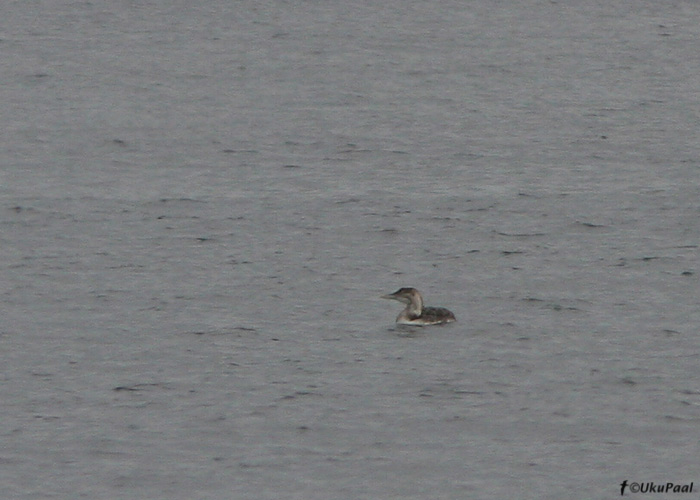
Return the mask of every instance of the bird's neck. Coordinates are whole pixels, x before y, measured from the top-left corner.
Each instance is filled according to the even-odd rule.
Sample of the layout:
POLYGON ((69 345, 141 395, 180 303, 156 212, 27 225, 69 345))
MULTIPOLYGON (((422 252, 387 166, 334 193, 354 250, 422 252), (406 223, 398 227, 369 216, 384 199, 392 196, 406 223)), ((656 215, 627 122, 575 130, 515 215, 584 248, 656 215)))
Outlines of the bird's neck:
POLYGON ((411 299, 405 310, 410 316, 415 317, 419 317, 422 313, 423 305, 423 301, 421 296, 417 292, 411 296, 411 299))

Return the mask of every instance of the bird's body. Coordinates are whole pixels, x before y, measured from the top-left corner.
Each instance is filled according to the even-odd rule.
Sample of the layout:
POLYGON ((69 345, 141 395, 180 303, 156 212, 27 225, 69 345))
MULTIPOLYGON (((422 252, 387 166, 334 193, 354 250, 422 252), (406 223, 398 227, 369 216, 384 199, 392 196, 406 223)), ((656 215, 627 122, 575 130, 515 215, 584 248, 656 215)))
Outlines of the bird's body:
POLYGON ((382 296, 382 298, 396 300, 406 304, 406 308, 400 313, 396 319, 397 323, 402 324, 424 326, 448 323, 457 321, 454 314, 446 308, 440 307, 424 307, 421 294, 414 288, 402 288, 391 294, 382 296))

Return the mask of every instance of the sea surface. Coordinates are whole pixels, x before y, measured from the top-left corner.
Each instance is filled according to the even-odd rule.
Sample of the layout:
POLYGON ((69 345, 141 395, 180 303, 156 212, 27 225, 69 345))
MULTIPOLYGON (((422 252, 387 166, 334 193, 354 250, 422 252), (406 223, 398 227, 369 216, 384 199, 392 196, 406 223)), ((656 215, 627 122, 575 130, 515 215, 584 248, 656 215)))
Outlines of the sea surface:
POLYGON ((312 500, 613 499, 623 482, 694 483, 694 493, 654 497, 698 498, 700 442, 700 3, 692 1, 432 1, 149 1, 9 0, 0 7, 0 483, 3 499, 312 500), (378 299, 402 286, 417 287, 428 304, 453 309, 459 322, 442 327, 396 327, 400 304, 378 299))

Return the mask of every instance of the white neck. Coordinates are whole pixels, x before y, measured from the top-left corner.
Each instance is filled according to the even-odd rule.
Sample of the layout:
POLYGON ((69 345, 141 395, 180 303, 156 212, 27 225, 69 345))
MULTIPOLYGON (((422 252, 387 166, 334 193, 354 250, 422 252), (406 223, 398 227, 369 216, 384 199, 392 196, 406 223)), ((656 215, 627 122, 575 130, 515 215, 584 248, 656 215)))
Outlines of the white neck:
POLYGON ((417 317, 421 315, 423 307, 423 302, 422 298, 420 294, 416 292, 412 295, 410 303, 406 307, 405 311, 412 316, 417 317))

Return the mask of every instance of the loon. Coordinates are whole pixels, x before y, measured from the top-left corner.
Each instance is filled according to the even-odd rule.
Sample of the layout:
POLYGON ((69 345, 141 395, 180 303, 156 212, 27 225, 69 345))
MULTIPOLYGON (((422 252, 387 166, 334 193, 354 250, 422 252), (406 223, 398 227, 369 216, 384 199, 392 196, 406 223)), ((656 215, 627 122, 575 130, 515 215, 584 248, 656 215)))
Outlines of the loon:
POLYGON ((392 299, 406 304, 406 308, 400 313, 396 319, 397 324, 417 325, 422 326, 448 323, 457 321, 454 314, 446 308, 438 307, 424 307, 421 294, 414 288, 401 288, 395 292, 381 297, 385 299, 392 299))

